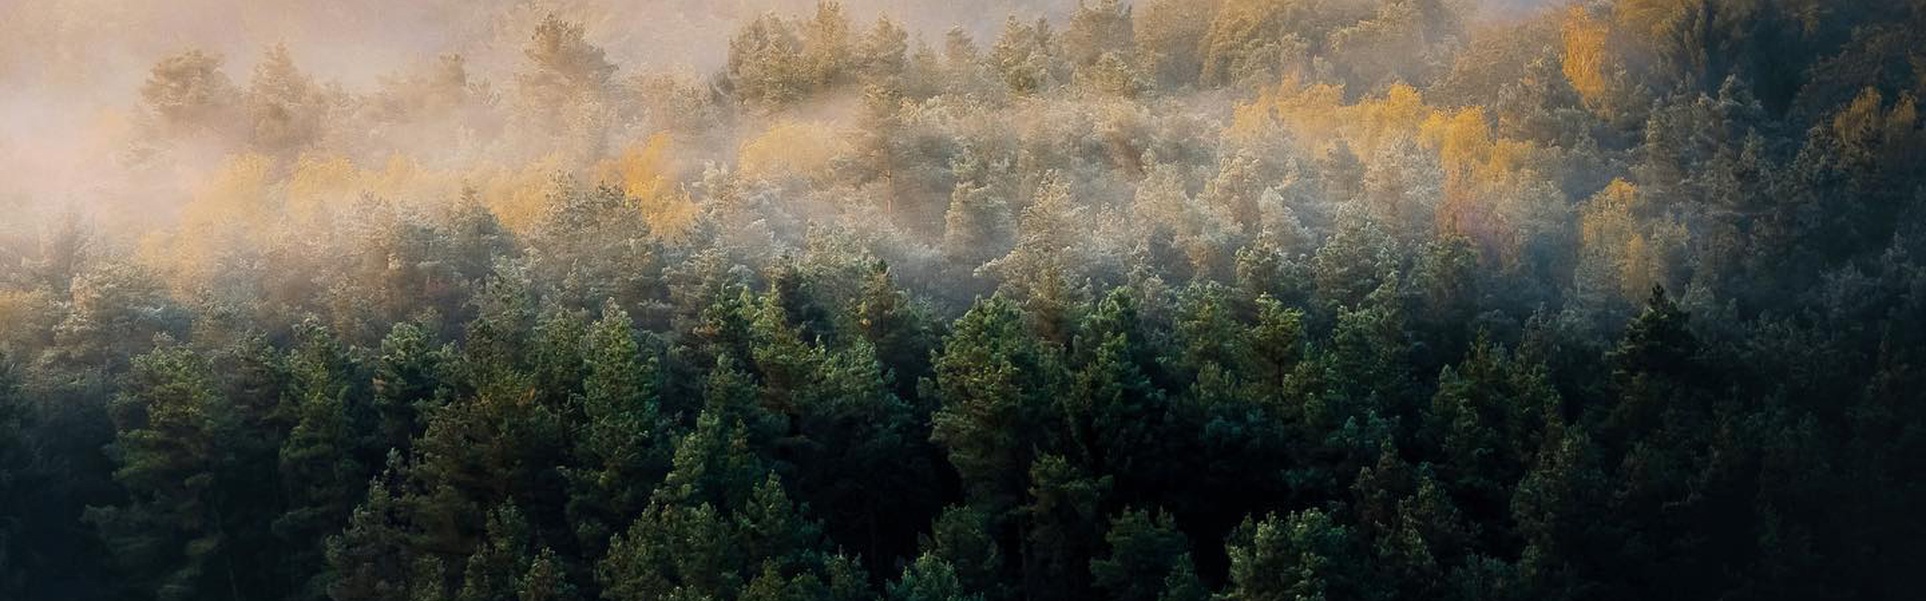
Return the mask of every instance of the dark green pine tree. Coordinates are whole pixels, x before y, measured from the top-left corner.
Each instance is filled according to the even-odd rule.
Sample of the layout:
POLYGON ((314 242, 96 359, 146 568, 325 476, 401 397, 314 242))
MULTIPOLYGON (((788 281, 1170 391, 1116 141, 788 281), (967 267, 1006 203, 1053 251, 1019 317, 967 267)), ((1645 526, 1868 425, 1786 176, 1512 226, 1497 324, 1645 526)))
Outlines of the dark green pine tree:
POLYGON ((672 461, 672 469, 652 497, 655 502, 690 507, 707 504, 726 509, 741 506, 749 497, 767 469, 763 458, 757 455, 744 425, 740 419, 727 420, 720 411, 709 410, 698 416, 695 428, 678 441, 672 461))
POLYGON ((1407 355, 1410 349, 1402 311, 1395 296, 1395 273, 1391 281, 1371 293, 1364 306, 1354 310, 1340 308, 1329 341, 1302 379, 1292 378, 1296 394, 1289 395, 1284 410, 1294 423, 1290 423, 1294 457, 1287 477, 1293 481, 1293 493, 1310 502, 1319 502, 1342 494, 1345 484, 1362 467, 1378 460, 1382 442, 1389 438, 1401 448, 1408 439, 1404 428, 1416 422, 1418 404, 1414 398, 1407 355))
POLYGON ((944 446, 972 497, 999 511, 1014 506, 1025 494, 1028 471, 1038 449, 1050 437, 1056 379, 1016 305, 1000 295, 980 302, 959 320, 935 363, 935 392, 942 404, 932 417, 932 440, 944 446))
POLYGON ((917 382, 932 375, 930 357, 938 340, 926 311, 911 301, 909 295, 895 286, 888 263, 878 261, 872 268, 863 285, 860 299, 855 309, 856 323, 863 339, 867 340, 874 350, 876 360, 882 364, 897 396, 906 399, 916 398, 917 382))
POLYGON ((936 466, 941 460, 933 444, 929 443, 918 412, 891 391, 882 367, 868 343, 859 339, 816 360, 800 401, 797 434, 785 448, 790 486, 797 498, 819 509, 830 537, 870 561, 874 569, 891 567, 896 558, 913 556, 916 532, 927 525, 942 504, 936 466))
POLYGON ((364 464, 369 431, 367 406, 356 399, 350 381, 355 371, 344 350, 326 329, 312 322, 302 327, 300 346, 292 352, 287 363, 291 378, 289 393, 295 395, 297 421, 280 449, 279 471, 288 505, 286 512, 272 522, 272 530, 287 546, 288 573, 295 579, 295 597, 299 599, 324 599, 327 593, 323 539, 337 531, 361 498, 370 470, 364 464))
POLYGON ((35 455, 26 435, 32 425, 28 420, 29 410, 25 397, 20 394, 13 366, 4 353, 0 353, 0 490, 10 491, 0 501, 0 593, 12 598, 23 598, 30 569, 36 566, 37 560, 33 539, 28 536, 28 522, 31 518, 33 489, 39 484, 35 455))
POLYGON ((610 601, 643 601, 661 599, 731 598, 741 584, 735 570, 740 556, 733 547, 729 526, 716 507, 706 503, 686 507, 670 502, 657 502, 649 507, 627 530, 610 541, 608 553, 597 565, 596 576, 604 598, 610 601))
POLYGON ((1038 458, 1030 470, 1030 501, 1019 513, 1025 529, 1022 547, 1024 595, 1031 598, 1063 599, 1086 598, 1091 595, 1089 559, 1102 547, 1103 506, 1114 485, 1112 476, 1093 474, 1078 467, 1061 455, 1045 455, 1038 458))
POLYGON ((475 318, 467 324, 465 344, 462 355, 462 373, 466 384, 474 389, 498 394, 522 392, 534 384, 526 365, 536 344, 532 337, 538 317, 532 285, 524 268, 514 263, 499 264, 471 301, 475 308, 475 318))
POLYGON ((1336 323, 1330 335, 1329 350, 1324 356, 1325 381, 1332 400, 1333 417, 1341 420, 1372 413, 1385 418, 1404 415, 1416 409, 1409 401, 1411 367, 1408 355, 1412 346, 1406 326, 1406 313, 1398 296, 1398 275, 1392 272, 1388 281, 1368 294, 1355 308, 1338 308, 1336 323))
MULTIPOLYGON (((1227 288, 1213 282, 1196 282, 1182 289, 1177 298, 1171 328, 1171 347, 1169 355, 1160 358, 1186 378, 1195 378, 1207 370, 1236 370, 1246 362, 1261 358, 1245 351, 1245 339, 1250 328, 1237 317, 1227 288)), ((1261 380, 1259 376, 1245 376, 1261 380)))
POLYGON ((779 478, 771 473, 757 485, 745 503, 735 509, 733 519, 733 542, 736 550, 744 555, 744 568, 757 569, 764 566, 772 566, 785 575, 816 568, 824 556, 820 524, 805 515, 805 509, 790 499, 779 478))
POLYGON ((435 347, 429 330, 421 325, 405 322, 397 324, 383 340, 374 364, 372 386, 381 447, 408 452, 412 447, 412 441, 425 427, 425 416, 439 404, 444 393, 442 380, 447 353, 435 347))
POLYGON ((834 599, 839 600, 874 599, 865 574, 853 560, 830 552, 820 524, 807 515, 807 506, 791 501, 780 480, 771 474, 756 490, 748 505, 737 510, 734 521, 736 547, 744 553, 743 573, 751 575, 741 597, 745 601, 834 599))
POLYGON ((1592 563, 1593 558, 1605 556, 1615 538, 1616 527, 1599 521, 1598 517, 1607 513, 1606 498, 1609 484, 1599 465, 1598 450, 1582 431, 1552 431, 1533 466, 1515 488, 1511 503, 1512 518, 1524 547, 1517 563, 1518 582, 1510 586, 1527 598, 1546 599, 1590 598, 1597 593, 1594 579, 1610 576, 1597 572, 1602 568, 1592 563))
POLYGON ((1114 477, 1120 493, 1130 499, 1148 498, 1178 487, 1187 477, 1185 466, 1177 459, 1188 455, 1186 422, 1174 411, 1164 392, 1152 382, 1161 373, 1157 355, 1141 325, 1135 299, 1122 288, 1108 295, 1087 317, 1077 341, 1080 366, 1077 376, 1078 394, 1065 400, 1075 404, 1063 410, 1090 471, 1114 477))
POLYGON ((1644 312, 1629 325, 1619 344, 1606 358, 1613 369, 1609 389, 1617 397, 1602 421, 1608 455, 1615 463, 1612 523, 1624 526, 1628 545, 1649 546, 1650 552, 1623 554, 1620 569, 1643 576, 1616 579, 1627 595, 1652 590, 1691 596, 1713 595, 1738 585, 1738 576, 1719 569, 1754 551, 1758 540, 1757 518, 1744 508, 1759 496, 1753 443, 1742 437, 1747 418, 1744 400, 1730 398, 1731 382, 1721 381, 1734 370, 1722 367, 1718 349, 1705 345, 1689 327, 1689 316, 1659 288, 1655 287, 1644 312))
POLYGON ((690 329, 691 345, 695 355, 693 362, 699 365, 713 364, 725 358, 738 364, 745 364, 751 362, 751 325, 756 304, 752 293, 741 283, 721 285, 712 302, 700 306, 696 321, 690 329))
POLYGON ((757 376, 762 406, 785 419, 782 433, 786 439, 797 436, 801 410, 799 404, 811 384, 810 379, 823 356, 822 347, 818 346, 805 324, 796 320, 812 312, 796 306, 808 304, 798 298, 801 275, 790 275, 772 285, 787 283, 790 290, 775 289, 763 296, 754 310, 750 325, 751 355, 754 371, 757 376))
POLYGON ((1091 560, 1090 567, 1094 584, 1109 598, 1119 601, 1159 601, 1167 596, 1184 597, 1193 595, 1199 586, 1191 563, 1188 539, 1176 526, 1169 513, 1127 509, 1111 519, 1104 538, 1109 548, 1108 554, 1091 560))
POLYGON ((1174 566, 1163 582, 1163 589, 1157 597, 1157 601, 1207 601, 1213 597, 1211 591, 1198 575, 1192 559, 1188 553, 1178 557, 1174 566))
POLYGON ((396 498, 385 481, 393 477, 399 461, 399 455, 392 455, 390 473, 372 480, 365 500, 353 511, 344 530, 328 538, 325 545, 328 566, 327 595, 334 601, 408 601, 416 581, 432 581, 439 585, 439 574, 418 574, 411 571, 417 564, 402 499, 396 498))
MULTIPOLYGON (((719 440, 712 424, 706 435, 702 427, 685 439, 677 457, 677 466, 649 508, 621 535, 616 537, 596 571, 605 599, 620 601, 667 598, 762 599, 823 598, 850 599, 866 597, 861 570, 848 560, 829 554, 818 523, 806 517, 804 508, 792 502, 773 473, 750 483, 741 480, 759 465, 740 443, 740 435, 720 448, 713 443, 719 440), (752 489, 739 492, 730 490, 746 484, 752 489)), ((703 423, 716 424, 714 416, 704 416, 703 423)))
POLYGON ((112 551, 128 587, 139 594, 164 601, 203 599, 238 601, 263 593, 262 576, 278 573, 272 557, 259 557, 227 535, 238 508, 225 486, 223 435, 229 432, 221 422, 238 418, 220 393, 212 366, 201 355, 182 347, 168 347, 137 357, 127 390, 110 407, 118 434, 110 451, 118 463, 114 478, 129 492, 125 505, 89 508, 86 516, 112 551))
POLYGON ((697 414, 699 426, 702 414, 713 414, 718 423, 741 430, 747 450, 761 457, 773 456, 779 443, 789 434, 790 422, 788 416, 769 409, 763 402, 768 396, 752 374, 731 358, 725 356, 720 358, 707 375, 700 390, 701 406, 693 409, 697 414))
POLYGON ((1327 512, 1312 509, 1281 516, 1270 516, 1260 521, 1247 520, 1233 532, 1227 544, 1230 563, 1227 598, 1260 601, 1370 599, 1369 591, 1375 585, 1365 572, 1369 564, 1363 557, 1351 528, 1337 522, 1327 512))
POLYGON ((453 601, 518 601, 523 577, 528 574, 534 559, 531 552, 534 542, 530 526, 524 514, 513 504, 504 504, 489 511, 486 520, 486 532, 480 545, 467 559, 459 587, 453 601))
POLYGON ((1706 370, 1700 360, 1701 344, 1688 328, 1690 316, 1672 300, 1663 288, 1655 286, 1642 313, 1628 325, 1618 345, 1608 353, 1607 362, 1611 367, 1610 383, 1618 398, 1604 415, 1602 427, 1615 445, 1623 446, 1662 428, 1700 425, 1675 422, 1680 419, 1703 419, 1706 399, 1696 395, 1706 370))
POLYGON ((509 502, 526 508, 526 519, 549 543, 571 538, 563 515, 569 489, 562 472, 570 451, 566 419, 538 401, 531 390, 518 393, 484 393, 476 397, 453 401, 431 412, 425 432, 415 443, 415 459, 406 469, 412 520, 421 530, 420 546, 456 561, 472 552, 485 525, 481 518, 488 509, 509 502))
POLYGON ((544 405, 559 409, 565 406, 573 395, 579 392, 585 374, 584 347, 589 326, 584 311, 550 307, 539 317, 531 341, 532 348, 523 360, 527 363, 538 398, 544 405))
POLYGON ((1501 524, 1508 511, 1511 489, 1531 466, 1537 451, 1545 446, 1547 432, 1562 422, 1562 403, 1545 366, 1511 355, 1482 333, 1460 364, 1443 369, 1427 415, 1422 438, 1441 452, 1438 472, 1455 496, 1461 499, 1471 519, 1476 523, 1501 524))
POLYGON ((1004 599, 1011 592, 1003 574, 1006 568, 1003 551, 996 537, 999 522, 990 511, 972 506, 960 505, 946 508, 932 523, 922 542, 923 552, 918 561, 926 557, 949 566, 964 591, 969 591, 991 600, 1004 599))
POLYGON ((887 584, 885 597, 890 601, 983 601, 982 593, 971 592, 958 577, 956 570, 949 562, 933 554, 925 553, 904 568, 900 577, 895 581, 887 584))
POLYGON ((1404 463, 1386 440, 1378 464, 1362 470, 1352 488, 1357 514, 1352 523, 1361 540, 1370 546, 1373 556, 1370 563, 1383 590, 1393 598, 1437 598, 1443 595, 1446 572, 1458 565, 1467 552, 1470 541, 1469 530, 1457 508, 1433 475, 1429 464, 1413 466, 1404 463))
POLYGON ((1247 334, 1249 352, 1246 357, 1248 371, 1245 377, 1251 382, 1260 398, 1278 398, 1289 388, 1289 380, 1305 356, 1305 332, 1303 312, 1286 306, 1268 294, 1257 298, 1257 320, 1247 334))
POLYGON ((552 548, 543 547, 529 564, 527 571, 518 581, 514 601, 578 601, 582 599, 576 586, 568 579, 565 564, 552 548))
POLYGON ((579 466, 568 471, 572 491, 567 509, 579 540, 586 548, 599 549, 624 524, 628 523, 646 507, 649 496, 668 471, 672 445, 660 413, 657 391, 660 387, 656 356, 645 353, 627 313, 613 304, 605 305, 603 317, 589 328, 586 341, 583 392, 575 400, 582 423, 578 428, 575 456, 579 466))

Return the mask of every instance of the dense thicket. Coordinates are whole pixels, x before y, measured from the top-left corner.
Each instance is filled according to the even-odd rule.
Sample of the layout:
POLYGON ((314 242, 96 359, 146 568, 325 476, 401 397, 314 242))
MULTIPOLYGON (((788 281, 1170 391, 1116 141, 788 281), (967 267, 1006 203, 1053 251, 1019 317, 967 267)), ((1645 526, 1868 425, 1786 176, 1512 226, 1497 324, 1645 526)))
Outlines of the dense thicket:
POLYGON ((995 40, 916 35, 887 20, 854 24, 834 2, 805 17, 765 16, 742 25, 720 74, 627 73, 572 24, 551 19, 531 33, 522 70, 492 85, 451 55, 357 92, 312 80, 285 49, 273 48, 240 84, 199 51, 160 59, 142 89, 138 134, 118 167, 152 180, 176 159, 214 147, 229 152, 167 226, 133 231, 73 214, 12 219, 0 245, 0 599, 467 601, 874 599, 878 600, 1915 599, 1926 564, 1926 162, 1916 100, 1926 87, 1926 3, 1795 0, 1622 0, 1483 21, 1442 0, 1097 0, 1063 23, 1013 18, 995 40))

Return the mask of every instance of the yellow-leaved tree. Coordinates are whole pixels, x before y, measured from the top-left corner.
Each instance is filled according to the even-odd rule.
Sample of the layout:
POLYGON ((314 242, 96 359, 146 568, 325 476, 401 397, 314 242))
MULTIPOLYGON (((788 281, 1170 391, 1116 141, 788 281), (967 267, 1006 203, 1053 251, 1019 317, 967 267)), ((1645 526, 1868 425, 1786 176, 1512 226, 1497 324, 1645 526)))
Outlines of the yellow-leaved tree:
POLYGON ((680 241, 689 233, 699 214, 698 206, 676 185, 674 177, 675 166, 668 155, 673 139, 666 133, 658 133, 639 144, 630 144, 618 155, 602 162, 596 168, 595 178, 604 185, 615 187, 635 203, 653 232, 666 240, 680 241))
POLYGON ((1644 196, 1636 185, 1620 179, 1616 179, 1594 196, 1583 207, 1580 221, 1581 273, 1610 278, 1611 282, 1598 283, 1600 288, 1615 288, 1625 300, 1635 302, 1651 292, 1653 285, 1669 283, 1671 258, 1683 248, 1685 233, 1683 225, 1664 217, 1650 218, 1645 216, 1644 196))
POLYGON ((507 228, 517 233, 526 233, 537 224, 547 208, 550 194, 555 188, 556 179, 569 171, 563 167, 565 162, 559 154, 551 154, 518 168, 498 168, 475 174, 476 186, 484 203, 507 228))
POLYGON ((289 221, 299 226, 312 228, 328 226, 335 209, 349 206, 363 190, 361 171, 346 157, 337 155, 304 154, 296 163, 287 183, 285 210, 289 221))
POLYGON ((178 291, 195 290, 225 269, 224 264, 230 253, 243 249, 257 248, 269 236, 281 212, 280 187, 274 177, 276 161, 264 155, 246 154, 231 157, 197 186, 190 200, 181 208, 179 228, 170 235, 156 234, 143 241, 141 261, 173 276, 169 280, 178 291))
POLYGON ((1573 6, 1567 13, 1562 25, 1563 52, 1561 57, 1562 71, 1569 83, 1590 109, 1601 114, 1610 113, 1612 91, 1615 84, 1616 65, 1611 52, 1611 23, 1578 6, 1573 6))
POLYGON ((759 136, 743 144, 738 151, 739 173, 744 178, 776 181, 791 178, 812 179, 826 177, 835 160, 849 154, 852 146, 831 125, 810 121, 783 120, 775 124, 759 136))

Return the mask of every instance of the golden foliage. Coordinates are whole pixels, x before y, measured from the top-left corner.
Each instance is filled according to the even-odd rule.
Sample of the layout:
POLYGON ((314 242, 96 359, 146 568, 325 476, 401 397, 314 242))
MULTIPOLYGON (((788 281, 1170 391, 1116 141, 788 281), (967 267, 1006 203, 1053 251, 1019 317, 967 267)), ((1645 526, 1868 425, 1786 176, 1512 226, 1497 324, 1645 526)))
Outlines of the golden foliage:
POLYGON ((464 174, 458 171, 438 171, 426 169, 414 157, 398 153, 390 156, 380 172, 362 172, 363 191, 376 197, 400 202, 405 201, 417 203, 444 203, 458 197, 463 186, 464 174))
POLYGON ((181 208, 179 228, 170 234, 154 233, 143 240, 137 259, 163 273, 170 274, 169 280, 179 291, 192 290, 219 273, 224 252, 239 248, 257 247, 271 235, 271 227, 282 211, 280 193, 284 190, 273 177, 276 166, 274 159, 256 154, 229 156, 226 162, 197 186, 188 202, 181 208))
POLYGON ((1349 136, 1356 146, 1364 148, 1379 148, 1399 137, 1408 136, 1419 129, 1435 111, 1426 104, 1419 91, 1408 85, 1400 83, 1391 87, 1382 99, 1367 99, 1354 106, 1355 119, 1345 120, 1351 129, 1349 136))
POLYGON ((474 183, 484 203, 506 228, 517 233, 526 233, 536 225, 546 210, 550 195, 560 174, 566 173, 564 160, 557 154, 551 154, 519 168, 513 169, 499 168, 474 175, 474 183))
POLYGON ((1301 86, 1288 77, 1282 85, 1262 91, 1257 99, 1234 108, 1232 122, 1223 134, 1231 142, 1253 146, 1269 139, 1289 139, 1300 152, 1316 155, 1341 142, 1359 157, 1399 156, 1412 144, 1436 153, 1444 177, 1441 204, 1437 207, 1436 226, 1439 231, 1470 236, 1503 258, 1515 255, 1520 223, 1539 208, 1529 206, 1538 195, 1539 179, 1530 168, 1540 150, 1527 142, 1495 136, 1488 116, 1478 107, 1455 110, 1429 105, 1419 91, 1407 85, 1395 85, 1382 94, 1346 105, 1341 87, 1326 85, 1301 86))
POLYGON ((668 158, 672 139, 667 133, 657 133, 638 145, 632 143, 619 155, 604 161, 595 168, 598 182, 621 189, 625 195, 635 201, 645 220, 655 234, 671 241, 680 241, 690 232, 699 214, 699 207, 684 193, 675 187, 673 162, 668 158))
POLYGON ((50 292, 43 289, 29 290, 12 290, 0 291, 0 352, 7 352, 24 346, 28 338, 37 332, 51 327, 58 305, 50 292))
POLYGON ((1877 89, 1868 87, 1857 98, 1832 118, 1831 129, 1847 159, 1864 162, 1878 161, 1882 153, 1898 154, 1901 161, 1910 151, 1905 139, 1913 135, 1918 119, 1916 103, 1911 94, 1903 94, 1890 110, 1884 110, 1885 98, 1877 89))
POLYGON ((1451 114, 1435 113, 1423 126, 1423 137, 1437 149, 1445 177, 1443 204, 1436 216, 1439 230, 1468 236, 1508 257, 1512 254, 1518 227, 1515 214, 1524 209, 1504 204, 1502 199, 1511 199, 1525 193, 1528 165, 1535 148, 1528 143, 1495 137, 1483 109, 1474 106, 1451 114))
POLYGON ((1645 39, 1658 39, 1665 36, 1677 27, 1687 14, 1689 8, 1685 0, 1619 0, 1613 5, 1614 21, 1645 39))
POLYGON ((1525 168, 1534 149, 1530 143, 1495 137, 1482 107, 1470 107, 1449 115, 1434 113, 1423 125, 1424 138, 1436 147, 1448 176, 1464 178, 1466 183, 1495 180, 1525 168))
POLYGON ((289 218, 297 223, 312 224, 321 223, 332 212, 332 208, 351 202, 360 191, 361 172, 344 156, 326 156, 304 155, 298 161, 288 179, 286 209, 289 218))
POLYGON ((665 134, 657 133, 639 145, 630 144, 619 155, 603 161, 596 168, 596 178, 600 183, 618 188, 630 198, 643 199, 653 198, 665 192, 670 186, 671 166, 668 161, 667 154, 670 138, 665 134))
POLYGON ((1425 122, 1424 129, 1425 137, 1439 149, 1441 159, 1448 174, 1467 173, 1477 170, 1495 146, 1491 137, 1489 125, 1481 107, 1469 107, 1450 115, 1435 114, 1425 122))
POLYGON ((1529 143, 1495 137, 1483 109, 1475 107, 1450 112, 1427 104, 1418 90, 1406 85, 1395 85, 1383 96, 1363 99, 1354 104, 1344 105, 1342 88, 1323 84, 1300 87, 1289 81, 1275 89, 1264 91, 1256 100, 1236 107, 1225 136, 1235 142, 1251 143, 1282 134, 1293 140, 1299 149, 1313 154, 1341 140, 1360 156, 1373 156, 1382 149, 1414 139, 1437 151, 1448 175, 1470 181, 1495 179, 1524 168, 1534 149, 1529 143))
POLYGON ((748 178, 782 179, 790 177, 811 178, 826 175, 834 160, 849 153, 851 147, 833 127, 818 122, 782 120, 757 137, 743 144, 738 151, 739 173, 748 178))
POLYGON ((1611 48, 1611 24, 1593 15, 1582 7, 1574 5, 1567 13, 1562 26, 1563 39, 1562 70, 1569 83, 1587 105, 1597 111, 1610 110, 1609 96, 1614 84, 1611 48))
POLYGON ((255 154, 233 156, 194 192, 192 200, 182 208, 182 234, 191 238, 259 229, 279 208, 271 194, 275 181, 270 177, 276 161, 268 157, 255 154))
POLYGON ((1580 221, 1582 260, 1593 262, 1615 277, 1618 291, 1626 300, 1636 301, 1648 294, 1654 284, 1666 283, 1668 256, 1682 245, 1685 233, 1679 224, 1663 219, 1648 225, 1641 217, 1643 196, 1637 186, 1617 178, 1589 200, 1583 209, 1580 221))
POLYGON ((346 157, 325 155, 303 155, 297 162, 287 180, 285 214, 291 226, 307 228, 325 227, 343 208, 352 207, 366 195, 388 202, 407 202, 422 203, 445 202, 459 194, 462 173, 432 171, 424 168, 412 157, 398 153, 391 156, 378 172, 362 168, 346 157))
POLYGON ((1281 132, 1287 132, 1303 148, 1319 148, 1337 138, 1342 120, 1337 116, 1343 107, 1343 87, 1327 84, 1301 85, 1296 78, 1290 77, 1276 87, 1262 90, 1258 98, 1234 108, 1232 121, 1225 134, 1230 141, 1248 145, 1275 137, 1281 132))

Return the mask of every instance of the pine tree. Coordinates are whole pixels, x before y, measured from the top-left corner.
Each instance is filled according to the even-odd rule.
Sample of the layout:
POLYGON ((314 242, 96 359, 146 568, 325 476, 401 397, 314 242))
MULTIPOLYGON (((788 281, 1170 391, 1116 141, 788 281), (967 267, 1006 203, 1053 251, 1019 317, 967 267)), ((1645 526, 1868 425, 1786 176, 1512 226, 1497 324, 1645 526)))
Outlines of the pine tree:
POLYGON ((1443 450, 1441 472, 1456 493, 1471 501, 1468 506, 1481 523, 1501 515, 1511 488, 1532 464, 1532 459, 1544 444, 1547 430, 1562 423, 1562 403, 1543 366, 1512 356, 1482 335, 1461 364, 1443 369, 1426 418, 1426 436, 1443 450))
POLYGON ((168 134, 179 135, 210 131, 221 133, 231 127, 232 111, 239 109, 240 97, 232 82, 222 70, 222 58, 199 50, 190 50, 164 59, 154 65, 140 91, 145 110, 155 116, 168 134))
POLYGON ((1233 533, 1227 546, 1230 558, 1230 583, 1226 594, 1232 598, 1258 600, 1363 599, 1372 585, 1360 571, 1365 567, 1350 528, 1335 522, 1329 514, 1313 509, 1282 516, 1270 516, 1260 521, 1247 520, 1233 533))
POLYGON ((1023 541, 1023 589, 1026 595, 1036 598, 1077 598, 1089 595, 1090 575, 1088 560, 1100 548, 1103 523, 1101 508, 1114 485, 1112 476, 1093 474, 1074 465, 1060 455, 1045 455, 1038 458, 1029 470, 1030 500, 1020 511, 1027 526, 1023 541))
POLYGON ((713 505, 703 504, 685 507, 670 503, 656 503, 643 513, 626 532, 611 541, 608 554, 597 566, 596 575, 605 599, 612 601, 639 601, 668 598, 730 598, 741 585, 741 576, 735 571, 740 555, 733 547, 728 524, 713 505))
POLYGON ((344 530, 328 538, 325 544, 328 573, 325 579, 328 598, 334 601, 407 601, 414 581, 439 581, 439 574, 413 573, 415 553, 411 543, 402 505, 383 480, 391 478, 396 467, 391 465, 390 473, 375 478, 369 486, 366 498, 352 513, 344 530))
POLYGON ((935 347, 936 337, 925 309, 914 304, 907 293, 896 287, 887 262, 877 262, 864 283, 859 303, 855 308, 856 322, 862 336, 874 350, 876 360, 888 370, 886 374, 899 398, 915 398, 917 382, 931 375, 930 356, 935 347))
POLYGON ((1079 2, 1069 21, 1061 41, 1065 57, 1075 68, 1086 68, 1098 64, 1106 55, 1118 58, 1130 56, 1135 50, 1132 7, 1115 0, 1097 0, 1093 3, 1079 2))
POLYGON ((278 44, 269 48, 257 66, 244 97, 252 127, 252 141, 256 148, 273 153, 281 153, 298 151, 317 141, 324 133, 329 121, 330 100, 324 91, 297 67, 285 45, 278 44))
POLYGON ((486 520, 486 532, 480 545, 468 556, 459 588, 454 596, 455 601, 517 601, 523 583, 519 581, 530 572, 532 536, 529 525, 523 513, 514 504, 504 504, 489 511, 486 520))
POLYGON ((328 588, 323 567, 325 563, 324 537, 337 530, 363 496, 361 488, 372 471, 365 466, 365 420, 357 419, 367 408, 351 396, 349 381, 352 368, 343 350, 326 329, 310 323, 302 333, 303 343, 288 360, 293 377, 290 393, 296 395, 297 421, 279 451, 279 470, 289 509, 272 523, 273 532, 284 540, 289 549, 289 573, 297 582, 297 599, 323 599, 328 588))
POLYGON ((908 67, 909 33, 894 21, 886 16, 879 18, 869 30, 862 35, 852 61, 855 69, 868 84, 895 87, 904 86, 902 80, 908 67))
POLYGON ((978 303, 956 323, 955 329, 935 363, 935 388, 942 405, 933 416, 931 439, 947 448, 949 457, 974 497, 998 509, 1010 507, 1023 496, 1024 482, 1036 446, 1045 441, 1049 413, 1049 379, 1042 353, 1025 329, 1022 316, 1011 301, 998 296, 978 303))
POLYGON ((114 479, 132 493, 126 505, 89 508, 87 517, 113 551, 131 587, 161 600, 220 599, 239 601, 251 589, 242 589, 244 570, 266 567, 240 554, 236 542, 223 536, 224 529, 233 526, 234 509, 223 472, 222 422, 229 419, 210 364, 202 356, 183 348, 162 348, 136 359, 130 388, 111 407, 118 435, 110 451, 119 463, 114 479))
POLYGON ((926 553, 905 567, 899 579, 888 584, 886 598, 892 601, 982 601, 983 597, 979 594, 971 594, 958 579, 955 568, 942 558, 926 553))
POLYGON ((617 67, 606 59, 604 50, 590 43, 581 24, 564 21, 551 14, 538 23, 523 51, 526 62, 524 69, 515 75, 516 87, 523 110, 534 118, 535 125, 553 131, 567 126, 565 120, 576 108, 601 99, 608 91, 617 67))
POLYGON ((1000 530, 998 517, 986 510, 971 506, 952 506, 944 510, 931 524, 929 533, 922 542, 923 552, 917 560, 921 562, 926 558, 949 566, 964 591, 972 591, 982 595, 987 599, 1002 599, 1007 591, 1007 583, 1003 576, 1005 568, 1004 553, 996 536, 1000 530))
POLYGON ((1029 95, 1051 90, 1062 82, 1060 59, 1054 34, 1048 20, 1040 18, 1033 23, 1024 22, 1012 14, 1007 20, 1000 37, 992 47, 988 60, 1010 92, 1019 95, 1029 95))
POLYGON ((432 411, 442 401, 445 354, 434 348, 428 332, 420 326, 410 323, 399 323, 383 338, 373 372, 373 400, 380 436, 379 446, 405 453, 411 448, 413 439, 425 426, 424 416, 432 411))
POLYGON ((568 580, 563 563, 553 550, 544 546, 531 562, 525 575, 521 577, 517 584, 515 601, 577 601, 581 598, 574 584, 568 580))
POLYGON ((658 358, 643 351, 627 313, 611 303, 587 334, 582 395, 576 399, 583 424, 576 440, 575 458, 582 464, 569 472, 572 489, 568 510, 581 542, 590 548, 598 547, 645 507, 652 489, 667 474, 670 444, 660 413, 658 358))
POLYGON ((1176 527, 1168 513, 1127 509, 1112 519, 1104 537, 1110 549, 1108 555, 1090 561, 1094 584, 1111 598, 1121 601, 1158 601, 1166 595, 1185 596, 1194 594, 1187 589, 1196 586, 1196 576, 1190 564, 1188 539, 1176 527))
POLYGON ((36 556, 32 534, 26 521, 32 517, 31 487, 40 484, 35 451, 26 435, 35 424, 29 421, 31 409, 19 391, 14 368, 4 353, 0 353, 0 489, 16 491, 0 501, 0 592, 12 596, 25 594, 29 571, 43 559, 36 556))

